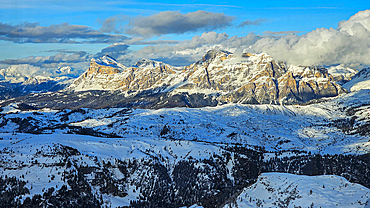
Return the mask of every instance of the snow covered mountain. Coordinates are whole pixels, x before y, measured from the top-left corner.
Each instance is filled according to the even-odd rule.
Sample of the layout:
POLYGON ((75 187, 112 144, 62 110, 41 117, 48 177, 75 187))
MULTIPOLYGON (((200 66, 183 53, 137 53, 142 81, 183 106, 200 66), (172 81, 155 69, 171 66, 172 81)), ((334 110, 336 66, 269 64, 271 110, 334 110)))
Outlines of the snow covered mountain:
POLYGON ((56 81, 62 79, 70 78, 74 78, 76 77, 78 72, 74 70, 74 69, 68 66, 58 68, 53 71, 45 71, 40 69, 42 68, 29 65, 23 64, 25 65, 18 65, 7 67, 9 68, 0 69, 0 81, 6 81, 12 83, 21 83, 33 78, 42 79, 46 80, 47 79, 56 81))
POLYGON ((119 66, 114 60, 110 61, 115 64, 107 64, 103 61, 93 59, 88 70, 75 81, 69 88, 77 91, 100 90, 120 90, 125 92, 129 95, 138 93, 152 91, 152 94, 157 93, 170 93, 171 96, 183 93, 192 94, 202 94, 205 96, 212 96, 216 99, 218 103, 237 103, 266 104, 275 103, 290 104, 303 103, 313 99, 324 97, 332 97, 347 92, 342 87, 334 82, 332 77, 325 68, 294 66, 287 68, 284 64, 275 62, 271 57, 266 54, 261 54, 235 55, 225 51, 211 50, 206 53, 201 60, 189 66, 182 68, 176 68, 161 62, 157 62, 144 59, 136 63, 135 67, 127 67, 119 66))

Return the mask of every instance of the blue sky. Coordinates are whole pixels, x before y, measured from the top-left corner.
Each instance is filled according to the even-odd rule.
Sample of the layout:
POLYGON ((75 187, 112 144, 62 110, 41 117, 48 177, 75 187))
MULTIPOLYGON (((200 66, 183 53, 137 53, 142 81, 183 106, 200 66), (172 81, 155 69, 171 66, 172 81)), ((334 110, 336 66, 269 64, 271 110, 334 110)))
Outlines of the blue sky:
MULTIPOLYGON (((222 45, 221 39, 230 43, 232 36, 243 42, 230 49, 246 51, 250 48, 256 52, 274 52, 270 50, 266 50, 266 46, 258 48, 262 43, 261 41, 256 45, 257 40, 272 41, 270 37, 273 36, 274 41, 298 42, 302 37, 318 28, 337 29, 339 21, 346 21, 352 16, 359 12, 370 8, 368 1, 325 1, 321 0, 301 1, 213 1, 199 1, 195 0, 181 1, 134 1, 62 0, 0 0, 0 68, 16 64, 26 64, 24 58, 32 56, 38 59, 38 67, 59 67, 58 63, 50 66, 51 58, 55 63, 59 60, 53 56, 63 54, 65 65, 85 62, 96 55, 102 55, 101 51, 115 43, 125 44, 125 47, 111 47, 104 51, 109 51, 125 64, 131 64, 141 57, 149 58, 172 62, 178 65, 190 63, 200 56, 191 51, 203 51, 213 47, 212 45, 222 45), (258 36, 249 40, 240 39, 251 34, 258 36), (69 61, 74 53, 74 61, 69 61), (42 65, 42 60, 50 65, 42 65), (180 58, 174 54, 181 54, 180 58)), ((319 60, 315 62, 305 61, 309 63, 326 65, 338 64, 341 60, 336 60, 326 63, 319 60)), ((286 62, 283 56, 276 56, 286 62)), ((367 63, 355 63, 362 66, 367 63)))

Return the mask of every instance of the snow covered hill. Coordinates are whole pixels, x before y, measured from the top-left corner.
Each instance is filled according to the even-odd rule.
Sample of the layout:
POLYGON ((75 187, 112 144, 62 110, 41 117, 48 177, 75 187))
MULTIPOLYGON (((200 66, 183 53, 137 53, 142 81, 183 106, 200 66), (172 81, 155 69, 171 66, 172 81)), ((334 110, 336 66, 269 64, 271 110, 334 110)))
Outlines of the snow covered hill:
POLYGON ((0 131, 4 132, 47 133, 51 130, 57 130, 63 127, 65 132, 70 128, 88 128, 108 135, 112 133, 122 137, 139 134, 145 137, 155 139, 159 137, 171 138, 183 140, 200 140, 209 142, 238 143, 261 146, 270 151, 279 150, 292 150, 299 149, 323 154, 364 153, 368 152, 370 148, 366 131, 370 121, 369 115, 369 108, 370 98, 368 89, 349 94, 321 103, 303 106, 255 105, 230 104, 215 107, 195 108, 175 108, 152 110, 119 108, 101 109, 83 109, 43 112, 43 108, 39 111, 21 111, 17 109, 28 105, 24 104, 18 107, 16 103, 3 108, 0 131), (10 114, 6 112, 19 112, 16 114, 10 114))

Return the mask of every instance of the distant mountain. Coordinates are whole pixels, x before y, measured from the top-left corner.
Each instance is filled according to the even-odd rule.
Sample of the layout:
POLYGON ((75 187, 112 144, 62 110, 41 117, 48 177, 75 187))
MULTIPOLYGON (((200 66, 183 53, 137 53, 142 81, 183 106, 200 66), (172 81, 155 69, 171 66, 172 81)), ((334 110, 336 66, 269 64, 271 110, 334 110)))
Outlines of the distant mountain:
POLYGON ((370 68, 364 68, 353 77, 352 80, 343 85, 343 87, 347 89, 349 91, 357 91, 363 89, 370 89, 370 68))
POLYGON ((77 72, 72 68, 68 66, 58 68, 54 71, 44 71, 37 67, 33 67, 26 64, 18 66, 11 66, 4 69, 0 69, 0 99, 5 99, 17 97, 26 95, 32 93, 52 92, 64 89, 70 85, 73 78, 75 78, 77 72))
POLYGON ((53 78, 47 77, 37 76, 35 77, 31 77, 22 82, 18 82, 14 83, 7 81, 0 81, 0 99, 6 99, 18 97, 27 95, 31 93, 36 93, 53 92, 64 89, 72 83, 72 79, 68 77, 63 77, 53 78))
POLYGON ((0 69, 0 81, 6 81, 12 83, 21 83, 33 78, 41 79, 45 80, 47 79, 57 81, 63 79, 70 78, 74 78, 79 76, 78 71, 77 71, 73 68, 69 66, 60 67, 54 70, 50 70, 46 71, 45 70, 41 70, 41 68, 25 64, 21 64, 23 65, 10 66, 6 68, 0 69))

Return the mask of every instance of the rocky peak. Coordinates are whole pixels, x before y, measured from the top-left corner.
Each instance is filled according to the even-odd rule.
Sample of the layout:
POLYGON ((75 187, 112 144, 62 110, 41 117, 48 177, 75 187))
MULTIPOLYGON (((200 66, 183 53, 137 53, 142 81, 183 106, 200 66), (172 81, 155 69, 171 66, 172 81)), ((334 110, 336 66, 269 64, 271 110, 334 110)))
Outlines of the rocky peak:
POLYGON ((108 55, 106 55, 98 59, 96 59, 92 58, 90 62, 90 66, 88 70, 84 73, 91 74, 95 74, 93 73, 101 74, 105 74, 109 75, 113 74, 118 73, 123 69, 123 65, 119 64, 116 60, 108 55))
POLYGON ((106 55, 99 59, 92 59, 89 68, 85 73, 75 80, 73 84, 68 88, 74 90, 117 90, 128 91, 131 93, 135 93, 141 90, 147 90, 153 88, 160 88, 168 85, 171 80, 171 76, 176 73, 170 65, 160 62, 144 59, 141 60, 136 63, 136 67, 125 67, 119 63, 113 58, 106 55))
POLYGON ((222 61, 228 57, 231 53, 227 51, 221 50, 209 50, 202 58, 201 60, 196 63, 198 64, 202 64, 209 63, 213 61, 217 58, 222 61))

